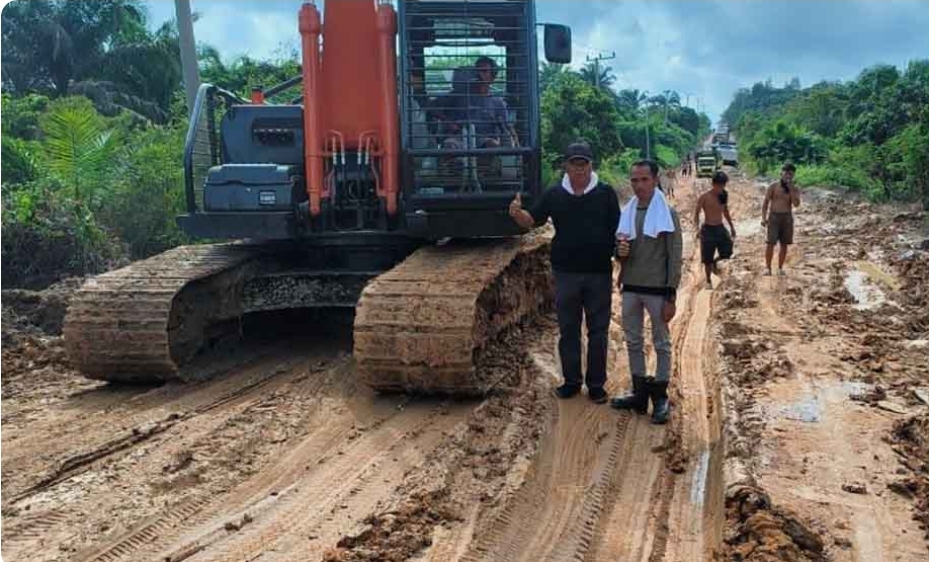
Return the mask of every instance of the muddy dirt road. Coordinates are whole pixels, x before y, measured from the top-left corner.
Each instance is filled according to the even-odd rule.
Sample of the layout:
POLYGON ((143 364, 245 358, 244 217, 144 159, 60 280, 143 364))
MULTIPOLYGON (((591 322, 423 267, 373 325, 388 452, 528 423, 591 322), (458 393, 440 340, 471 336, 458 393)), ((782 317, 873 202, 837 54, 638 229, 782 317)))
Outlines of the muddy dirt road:
MULTIPOLYGON (((922 218, 883 208, 843 205, 826 191, 811 193, 798 218, 800 236, 787 279, 761 277, 757 185, 740 177, 730 189, 739 231, 738 254, 715 291, 703 289, 689 216, 699 185, 678 185, 676 202, 686 226, 686 273, 672 330, 675 353, 672 423, 665 427, 579 399, 558 402, 550 391, 559 381, 556 323, 548 313, 507 334, 484 355, 482 368, 496 380, 518 381, 474 402, 375 395, 360 383, 350 352, 350 323, 327 323, 328 331, 259 342, 235 353, 222 375, 208 382, 147 388, 109 386, 76 378, 64 363, 56 339, 34 334, 15 344, 4 339, 2 421, 2 553, 6 561, 247 561, 323 560, 512 561, 875 560, 924 560, 929 552, 914 507, 929 511, 927 408, 913 392, 926 384, 927 292, 907 290, 929 269, 925 251, 901 261, 906 244, 919 239, 922 218)), ((611 333, 610 392, 620 393, 629 383, 616 295, 611 333)))

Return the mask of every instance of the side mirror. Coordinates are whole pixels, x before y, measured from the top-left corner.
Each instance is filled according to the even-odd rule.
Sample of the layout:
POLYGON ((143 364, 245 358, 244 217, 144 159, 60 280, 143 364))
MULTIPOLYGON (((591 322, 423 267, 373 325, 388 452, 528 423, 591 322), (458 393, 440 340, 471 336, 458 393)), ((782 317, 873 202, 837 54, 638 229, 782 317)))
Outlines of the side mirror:
POLYGON ((571 30, 568 26, 556 24, 544 24, 544 50, 546 60, 551 63, 566 64, 570 63, 572 59, 572 45, 571 30))

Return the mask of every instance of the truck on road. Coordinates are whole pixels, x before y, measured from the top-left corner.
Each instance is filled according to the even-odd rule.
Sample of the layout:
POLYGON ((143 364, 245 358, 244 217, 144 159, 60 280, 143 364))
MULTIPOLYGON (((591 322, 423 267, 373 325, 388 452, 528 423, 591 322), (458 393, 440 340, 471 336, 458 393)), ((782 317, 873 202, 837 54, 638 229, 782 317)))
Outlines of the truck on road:
POLYGON ((738 166, 738 153, 735 143, 721 143, 717 149, 721 159, 723 165, 738 166))
POLYGON ((697 153, 696 161, 698 178, 711 177, 720 167, 721 160, 719 152, 716 150, 702 150, 697 153))

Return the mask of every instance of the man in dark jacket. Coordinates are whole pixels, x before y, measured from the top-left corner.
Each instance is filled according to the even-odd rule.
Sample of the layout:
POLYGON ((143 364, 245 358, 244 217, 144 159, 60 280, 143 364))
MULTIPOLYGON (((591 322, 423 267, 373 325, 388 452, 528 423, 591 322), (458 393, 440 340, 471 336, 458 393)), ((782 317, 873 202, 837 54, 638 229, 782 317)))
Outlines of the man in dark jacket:
POLYGON ((584 141, 569 145, 565 155, 565 173, 561 183, 548 189, 530 211, 523 210, 519 193, 510 206, 510 214, 516 223, 527 229, 542 225, 551 217, 555 230, 551 253, 551 261, 555 279, 555 298, 560 333, 559 350, 564 384, 555 390, 560 399, 575 397, 581 391, 581 329, 582 313, 586 319, 588 338, 586 382, 589 398, 596 403, 605 403, 608 397, 605 391, 609 325, 611 317, 612 283, 612 259, 615 243, 615 233, 619 220, 619 205, 617 196, 612 187, 599 181, 592 167, 594 157, 590 146, 584 141))

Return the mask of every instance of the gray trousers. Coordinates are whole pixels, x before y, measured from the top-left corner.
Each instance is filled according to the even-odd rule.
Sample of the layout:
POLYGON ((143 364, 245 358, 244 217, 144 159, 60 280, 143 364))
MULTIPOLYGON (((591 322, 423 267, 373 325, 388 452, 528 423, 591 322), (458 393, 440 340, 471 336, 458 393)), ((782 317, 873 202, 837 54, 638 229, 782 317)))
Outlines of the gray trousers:
POLYGON ((622 296, 622 319, 626 345, 629 357, 630 370, 632 377, 646 377, 646 361, 644 351, 643 331, 644 327, 644 314, 646 310, 651 320, 653 344, 657 354, 657 366, 655 377, 657 381, 668 381, 670 377, 672 344, 667 323, 662 319, 662 309, 665 301, 663 296, 624 292, 622 296))
POLYGON ((559 352, 565 384, 580 386, 582 381, 581 370, 581 332, 582 312, 586 320, 588 338, 586 384, 588 388, 602 388, 605 384, 607 376, 606 371, 609 327, 611 318, 612 278, 611 273, 579 273, 555 272, 555 301, 560 333, 559 344, 559 352))

